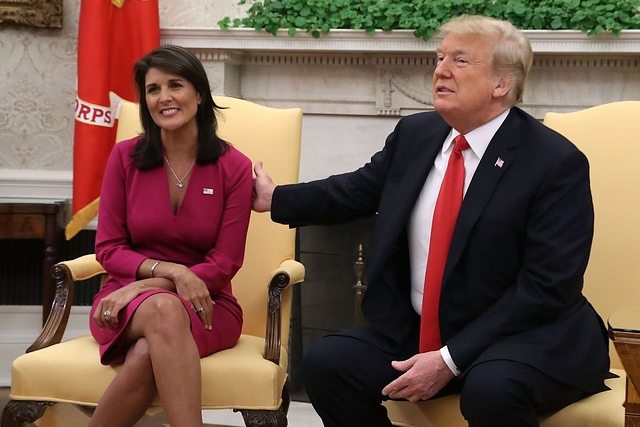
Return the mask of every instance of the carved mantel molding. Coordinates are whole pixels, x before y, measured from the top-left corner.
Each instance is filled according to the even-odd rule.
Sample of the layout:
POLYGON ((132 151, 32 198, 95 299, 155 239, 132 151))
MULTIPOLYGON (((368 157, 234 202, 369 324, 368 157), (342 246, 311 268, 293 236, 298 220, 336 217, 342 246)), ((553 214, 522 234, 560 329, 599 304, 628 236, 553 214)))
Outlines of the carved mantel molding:
MULTIPOLYGON (((277 37, 265 32, 260 32, 247 28, 240 28, 225 30, 205 28, 165 28, 161 30, 163 42, 169 44, 176 44, 195 49, 235 50, 247 52, 285 52, 378 53, 433 53, 441 40, 435 37, 428 41, 414 37, 412 31, 400 30, 389 32, 378 31, 373 34, 358 30, 333 30, 317 39, 305 32, 300 32, 290 38, 285 31, 280 32, 277 37)), ((570 30, 551 31, 547 30, 524 30, 531 43, 534 51, 539 54, 587 53, 592 54, 640 54, 640 30, 625 30, 620 37, 605 34, 589 36, 582 32, 570 30)))
MULTIPOLYGON (((431 75, 435 66, 435 50, 441 40, 437 38, 426 41, 415 37, 411 31, 377 32, 373 34, 351 30, 333 30, 317 39, 303 31, 292 37, 283 32, 277 36, 244 28, 226 30, 190 28, 163 28, 161 34, 163 43, 182 45, 194 51, 205 64, 215 93, 241 97, 277 107, 301 106, 306 114, 366 115, 400 116, 431 108, 431 75)), ((617 37, 606 34, 591 37, 579 31, 525 31, 531 42, 535 56, 523 107, 539 119, 548 111, 572 111, 601 103, 624 99, 640 99, 640 30, 630 30, 617 37)))

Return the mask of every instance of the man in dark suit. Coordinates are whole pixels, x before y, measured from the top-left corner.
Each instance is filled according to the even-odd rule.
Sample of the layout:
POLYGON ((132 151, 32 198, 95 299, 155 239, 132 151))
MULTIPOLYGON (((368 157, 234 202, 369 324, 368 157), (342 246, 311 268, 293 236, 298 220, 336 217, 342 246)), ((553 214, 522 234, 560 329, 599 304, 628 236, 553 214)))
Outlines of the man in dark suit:
POLYGON ((582 294, 583 276, 589 256, 594 220, 587 159, 574 145, 517 107, 532 60, 531 46, 525 36, 507 22, 474 16, 462 16, 444 25, 433 80, 434 112, 419 113, 401 119, 381 150, 359 170, 306 184, 276 186, 258 162, 256 171, 254 210, 271 212, 272 220, 293 226, 336 223, 377 214, 363 311, 369 325, 327 336, 316 343, 304 355, 303 374, 307 393, 326 426, 391 426, 381 401, 388 398, 415 401, 460 391, 462 413, 472 427, 538 426, 537 416, 557 410, 586 396, 604 390, 609 363, 606 331, 600 318, 582 294), (441 218, 435 219, 446 179, 454 145, 464 162, 462 204, 449 214, 453 219, 435 295, 424 282, 432 269, 431 256, 440 248, 441 218), (435 344, 425 344, 424 332, 435 325, 435 344), (422 308, 433 302, 440 304, 433 308, 422 308))

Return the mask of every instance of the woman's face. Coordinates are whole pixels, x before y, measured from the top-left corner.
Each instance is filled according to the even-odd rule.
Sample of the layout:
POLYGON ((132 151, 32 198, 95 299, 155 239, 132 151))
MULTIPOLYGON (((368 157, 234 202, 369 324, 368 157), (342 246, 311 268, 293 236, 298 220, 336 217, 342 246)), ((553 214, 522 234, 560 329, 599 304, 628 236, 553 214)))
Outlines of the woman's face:
POLYGON ((158 126, 165 131, 177 131, 189 126, 198 127, 195 118, 201 98, 189 81, 178 75, 162 71, 156 68, 150 68, 145 77, 145 98, 151 117, 158 126))

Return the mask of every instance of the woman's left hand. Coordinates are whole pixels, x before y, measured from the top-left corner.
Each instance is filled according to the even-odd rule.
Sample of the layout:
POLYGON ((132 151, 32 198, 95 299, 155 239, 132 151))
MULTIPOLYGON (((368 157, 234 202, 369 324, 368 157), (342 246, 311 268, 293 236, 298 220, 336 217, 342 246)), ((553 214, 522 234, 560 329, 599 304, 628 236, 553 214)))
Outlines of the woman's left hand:
POLYGON ((209 291, 204 281, 188 269, 185 268, 178 277, 174 278, 174 282, 176 287, 176 292, 183 298, 190 303, 192 307, 196 312, 206 329, 212 330, 212 316, 215 303, 211 298, 209 291))

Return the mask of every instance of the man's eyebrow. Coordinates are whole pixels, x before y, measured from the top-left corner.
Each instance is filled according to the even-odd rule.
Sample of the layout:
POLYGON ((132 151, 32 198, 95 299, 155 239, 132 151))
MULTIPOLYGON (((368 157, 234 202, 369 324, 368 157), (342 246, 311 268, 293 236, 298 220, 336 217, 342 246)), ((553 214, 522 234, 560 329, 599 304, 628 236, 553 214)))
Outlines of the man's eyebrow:
MULTIPOLYGON (((462 47, 458 47, 460 48, 456 48, 451 51, 452 54, 468 54, 471 52, 468 48, 462 47)), ((436 48, 436 53, 441 53, 445 51, 446 50, 439 46, 439 47, 436 48)))

